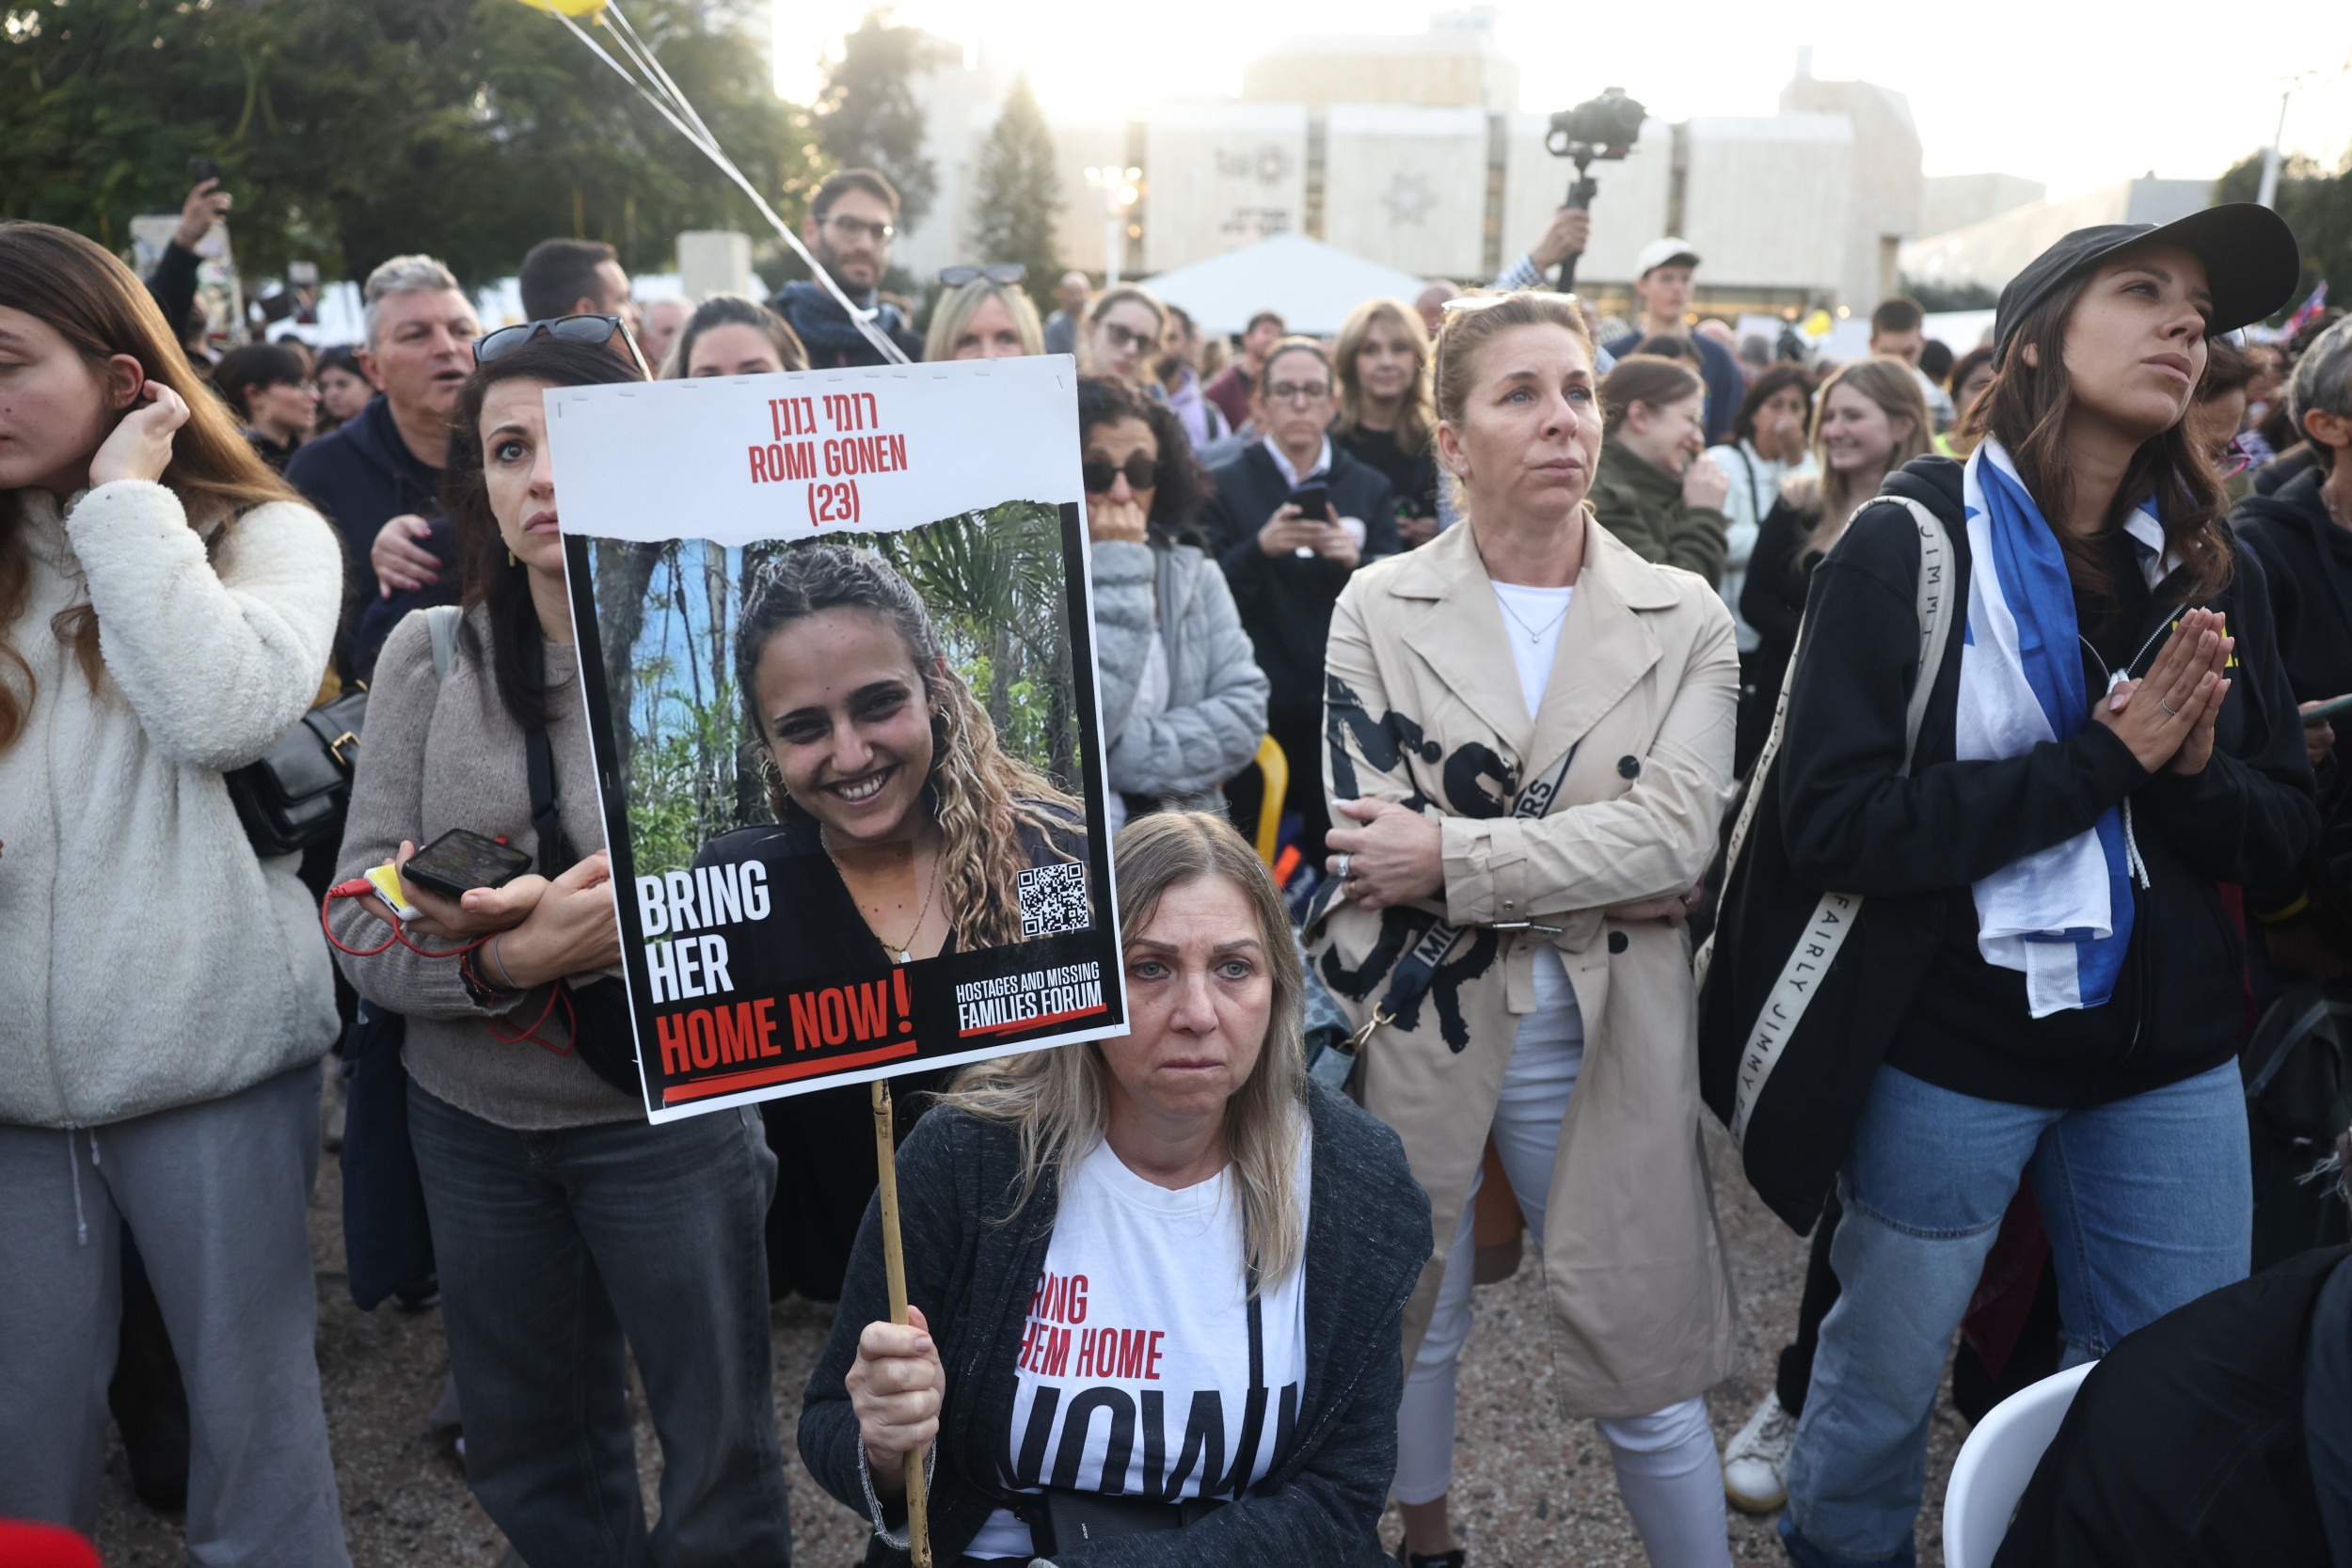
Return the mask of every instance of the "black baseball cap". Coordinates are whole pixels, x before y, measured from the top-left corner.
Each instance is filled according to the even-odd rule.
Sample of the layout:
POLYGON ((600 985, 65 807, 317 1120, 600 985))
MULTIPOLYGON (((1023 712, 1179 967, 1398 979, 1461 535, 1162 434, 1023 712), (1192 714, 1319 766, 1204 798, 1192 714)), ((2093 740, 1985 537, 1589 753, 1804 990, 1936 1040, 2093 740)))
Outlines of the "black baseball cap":
POLYGON ((2238 202, 2211 207, 2168 224, 2134 223, 2103 225, 2071 231, 2045 250, 2010 281, 1998 297, 1994 333, 1994 363, 1998 366, 2017 327, 2030 310, 2066 282, 2125 249, 2148 243, 2176 246, 2199 257, 2206 267, 2213 307, 2207 332, 2214 335, 2236 329, 2271 314, 2286 303, 2299 278, 2299 247, 2290 229, 2275 212, 2257 203, 2238 202))

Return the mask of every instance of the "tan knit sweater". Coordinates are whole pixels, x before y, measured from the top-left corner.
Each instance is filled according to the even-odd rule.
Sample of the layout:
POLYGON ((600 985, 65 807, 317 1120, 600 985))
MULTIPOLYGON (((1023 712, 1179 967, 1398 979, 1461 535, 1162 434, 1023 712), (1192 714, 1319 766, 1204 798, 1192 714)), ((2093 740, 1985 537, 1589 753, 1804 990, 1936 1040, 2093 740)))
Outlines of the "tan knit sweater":
MULTIPOLYGON (((453 828, 501 837, 534 856, 524 734, 500 701, 491 671, 471 657, 462 635, 445 679, 437 682, 425 616, 412 612, 389 634, 376 664, 362 750, 336 875, 340 882, 392 858, 404 837, 421 847, 453 828)), ((361 996, 407 1018, 405 1062, 418 1085, 446 1103, 503 1127, 543 1129, 643 1118, 642 1102, 612 1088, 575 1055, 495 1037, 487 1011, 469 999, 454 958, 428 959, 396 944, 371 958, 336 954, 345 974, 361 996)), ((569 644, 547 643, 549 741, 564 832, 583 856, 605 846, 575 651, 569 644)), ((330 918, 338 940, 352 947, 371 947, 385 939, 386 927, 347 900, 337 900, 330 918)), ((499 1011, 500 1027, 511 1036, 539 1017, 549 993, 543 987, 499 1011)), ((560 1002, 537 1035, 568 1045, 560 1002)), ((476 609, 468 617, 487 650, 487 613, 476 609)))

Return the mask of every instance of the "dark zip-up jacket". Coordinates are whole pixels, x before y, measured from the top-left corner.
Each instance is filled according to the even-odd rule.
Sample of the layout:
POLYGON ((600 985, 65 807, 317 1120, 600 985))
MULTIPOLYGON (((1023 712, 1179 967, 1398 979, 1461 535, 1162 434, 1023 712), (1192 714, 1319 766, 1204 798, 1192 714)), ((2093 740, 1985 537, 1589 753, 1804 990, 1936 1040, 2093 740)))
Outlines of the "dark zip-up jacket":
POLYGON ((1643 458, 1613 436, 1604 439, 1591 489, 1591 504, 1597 521, 1648 562, 1690 569, 1714 587, 1720 584, 1727 553, 1728 518, 1719 508, 1692 505, 1683 499, 1681 478, 1643 458))
MULTIPOLYGON (((1258 533, 1292 490, 1262 442, 1252 442, 1232 462, 1211 469, 1215 491, 1201 520, 1269 684, 1269 729, 1320 732, 1323 720, 1324 657, 1333 607, 1352 570, 1320 556, 1270 558, 1258 545, 1258 533)), ((1367 527, 1359 565, 1399 552, 1394 494, 1386 477, 1333 442, 1330 467, 1323 477, 1335 515, 1357 517, 1367 527)))
POLYGON ((388 398, 379 393, 354 419, 328 435, 300 447, 287 465, 285 477, 334 525, 344 544, 347 592, 343 627, 338 638, 338 664, 347 676, 369 679, 383 641, 411 609, 457 602, 458 577, 453 526, 442 517, 438 491, 443 470, 418 460, 394 424, 388 398), (381 600, 371 553, 377 533, 391 517, 411 513, 436 522, 435 531, 424 543, 441 562, 438 582, 381 600))
MULTIPOLYGON (((1303 1257, 1306 1366, 1294 1433, 1263 1481, 1187 1528, 1119 1537, 1086 1549, 1057 1551, 1055 1561, 1091 1568, 1222 1568, 1234 1563, 1276 1563, 1287 1568, 1379 1568, 1377 1525, 1396 1463, 1396 1414, 1403 1388, 1401 1314, 1433 1246, 1427 1196, 1413 1180, 1397 1135, 1340 1095, 1315 1085, 1307 1099, 1311 1130, 1309 1222, 1303 1257)), ((1016 1365, 1030 1297, 1045 1263, 1058 1196, 1050 1172, 1017 1212, 1020 1161, 1014 1130, 944 1107, 925 1115, 898 1154, 898 1180, 909 1303, 925 1312, 948 1383, 927 1505, 934 1561, 953 1562, 995 1509, 1016 1500, 1000 1475, 1016 1394, 1016 1365)), ((865 1325, 889 1317, 876 1208, 868 1207, 829 1342, 807 1388, 797 1441, 813 1478, 861 1516, 866 1516, 857 1421, 844 1384, 865 1325)), ((874 1539, 867 1564, 907 1564, 909 1555, 874 1539)))
MULTIPOLYGON (((2198 775, 2145 771, 2115 732, 2096 723, 2014 758, 1960 761, 1954 750, 1969 567, 1960 463, 1928 456, 1889 478, 1884 492, 1917 499, 1945 520, 1954 544, 1950 581, 1961 598, 1910 777, 1899 773, 1912 672, 1917 664, 1918 535, 1909 514, 1888 505, 1865 509, 1814 575, 1778 763, 1780 823, 1799 898, 1829 888, 1891 902, 1863 917, 1909 921, 1934 947, 1916 994, 1882 999, 1900 1011, 1884 1060, 1936 1085, 1986 1099, 2059 1108, 2102 1103, 2188 1077, 2230 1059, 2243 1018, 2242 938, 2215 884, 2260 884, 2291 874, 2317 825, 2312 779, 2257 559, 2238 550, 2232 581, 2212 597, 2175 604, 2180 578, 2157 585, 2141 624, 2091 634, 2091 641, 2128 651, 2129 674, 2145 675, 2180 612, 2200 606, 2226 613, 2235 657, 2210 761, 2198 775), (1980 957, 1973 882, 2091 828, 2103 813, 2126 801, 2148 884, 2135 889, 2135 921, 2123 970, 2107 1005, 2030 1018, 2024 976, 1980 957)), ((2105 690, 2109 657, 2085 650, 2090 691, 2105 690)))

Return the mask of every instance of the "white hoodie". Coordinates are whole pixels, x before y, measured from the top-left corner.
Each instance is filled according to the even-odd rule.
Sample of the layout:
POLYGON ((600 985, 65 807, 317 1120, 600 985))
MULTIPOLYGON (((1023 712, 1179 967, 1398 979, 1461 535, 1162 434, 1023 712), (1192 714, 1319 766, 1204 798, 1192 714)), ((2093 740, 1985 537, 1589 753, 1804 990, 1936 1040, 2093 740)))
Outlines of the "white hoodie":
POLYGON ((268 503, 239 517, 210 556, 172 491, 157 483, 122 480, 82 494, 66 506, 38 488, 0 495, 31 552, 29 599, 5 633, 38 683, 25 731, 0 756, 0 1123, 82 1128, 223 1097, 322 1055, 338 1032, 327 950, 294 857, 259 860, 227 795, 222 774, 265 754, 315 699, 330 654, 343 577, 336 535, 316 513, 297 503, 268 503), (106 681, 94 692, 50 621, 85 600, 96 608, 106 681))

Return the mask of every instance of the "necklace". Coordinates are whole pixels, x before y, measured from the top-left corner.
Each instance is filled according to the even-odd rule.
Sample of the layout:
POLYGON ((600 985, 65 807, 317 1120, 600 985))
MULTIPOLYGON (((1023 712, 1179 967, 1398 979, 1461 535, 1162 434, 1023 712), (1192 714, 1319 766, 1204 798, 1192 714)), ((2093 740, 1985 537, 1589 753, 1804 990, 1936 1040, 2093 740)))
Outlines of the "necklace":
POLYGON ((2338 506, 2335 500, 2328 495, 2326 489, 2322 488, 2319 492, 2320 499, 2331 520, 2337 527, 2352 531, 2352 523, 2348 523, 2344 513, 2338 506))
POLYGON ((1497 602, 1508 617, 1526 632, 1531 646, 1540 644, 1543 635, 1558 626, 1564 619, 1568 608, 1566 603, 1540 627, 1533 626, 1513 609, 1505 596, 1497 594, 1497 602))
MULTIPOLYGON (((870 919, 867 923, 869 929, 886 948, 896 954, 896 963, 914 962, 911 949, 920 931, 938 884, 940 866, 936 856, 931 876, 927 882, 923 899, 915 920, 904 942, 893 942, 872 928, 870 919)), ((829 861, 833 861, 838 877, 839 866, 831 850, 829 842, 820 832, 820 841, 826 849, 829 861)))

